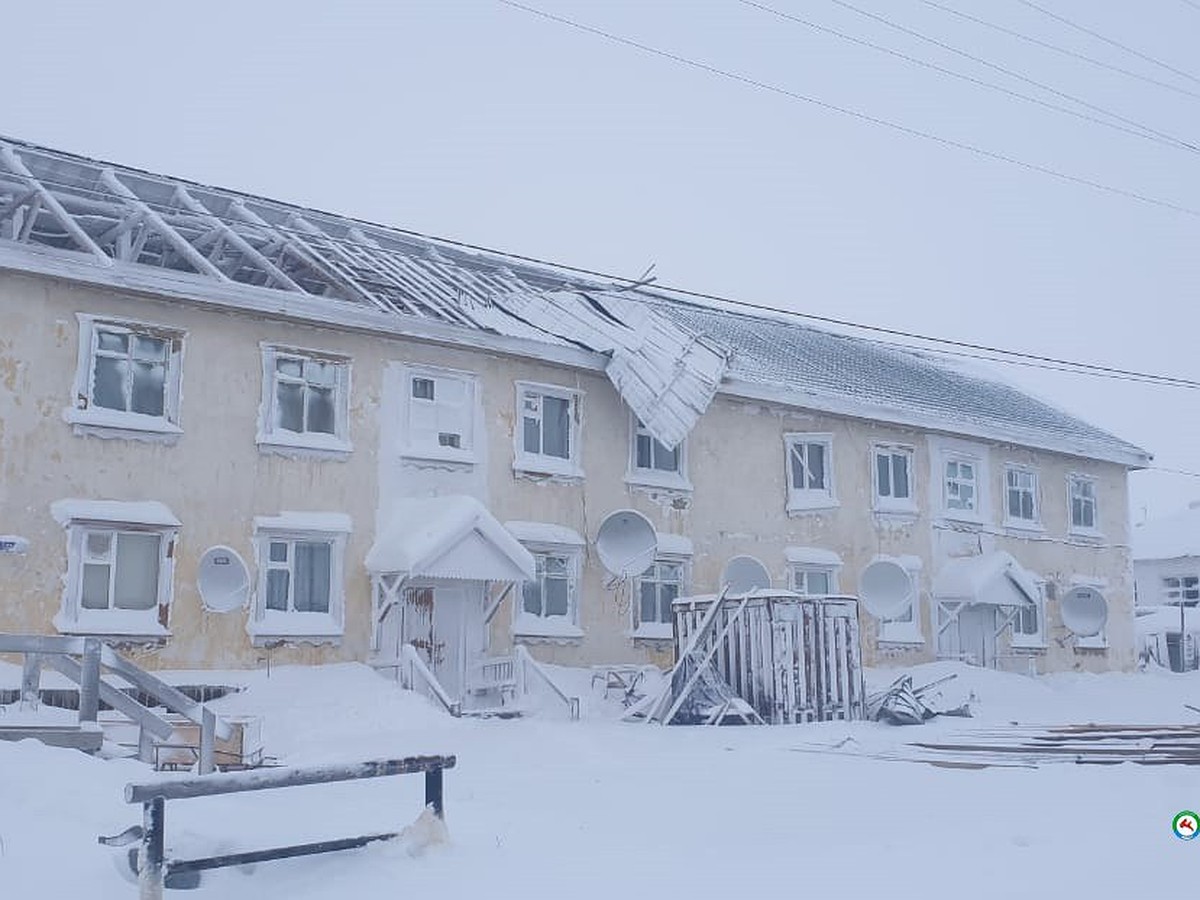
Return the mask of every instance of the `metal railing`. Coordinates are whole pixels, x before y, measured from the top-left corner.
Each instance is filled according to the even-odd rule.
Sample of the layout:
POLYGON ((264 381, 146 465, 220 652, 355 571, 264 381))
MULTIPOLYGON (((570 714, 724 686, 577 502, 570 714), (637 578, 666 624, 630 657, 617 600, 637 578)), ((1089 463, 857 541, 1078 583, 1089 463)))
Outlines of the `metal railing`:
POLYGON ((580 701, 578 697, 568 696, 558 685, 540 663, 532 657, 526 647, 518 644, 514 651, 514 658, 517 664, 518 694, 523 697, 527 695, 528 691, 529 672, 532 671, 566 706, 571 720, 576 722, 580 717, 580 701))
POLYGON ((461 701, 453 700, 438 681, 415 647, 407 643, 400 648, 399 670, 402 686, 409 690, 416 691, 418 681, 423 683, 429 694, 434 698, 454 717, 461 717, 462 709, 461 701))

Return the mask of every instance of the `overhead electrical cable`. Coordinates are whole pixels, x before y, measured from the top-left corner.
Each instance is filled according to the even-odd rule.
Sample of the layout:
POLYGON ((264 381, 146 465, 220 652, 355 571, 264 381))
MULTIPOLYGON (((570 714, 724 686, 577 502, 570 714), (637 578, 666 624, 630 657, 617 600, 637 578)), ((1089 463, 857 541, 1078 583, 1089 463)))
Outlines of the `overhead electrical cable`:
POLYGON ((496 0, 506 6, 615 43, 754 88, 854 118, 870 124, 886 128, 1023 169, 1052 177, 1056 179, 1199 218, 1199 209, 1097 181, 970 144, 839 105, 734 71, 688 57, 572 20, 514 0, 496 0))
POLYGON ((907 35, 1041 89, 1061 98, 1069 100, 1093 111, 1101 113, 1140 130, 1188 148, 1196 149, 1197 145, 1156 129, 1034 79, 1012 69, 990 61, 962 49, 903 25, 889 18, 854 5, 846 0, 828 0, 833 4, 907 35))
POLYGON ((1087 27, 1029 0, 1017 0, 1022 4, 1071 28, 1124 51, 1136 57, 1194 82, 1200 83, 1200 78, 1186 71, 1180 69, 1087 27))
MULTIPOLYGON (((1160 80, 1113 64, 1003 26, 933 0, 919 0, 930 7, 1031 44, 1051 51, 1152 85, 1195 98, 1200 100, 1200 93, 1170 82, 1160 80)), ((1200 11, 1200 4, 1193 3, 1189 0, 1182 0, 1190 3, 1200 11)))
POLYGON ((1200 146, 1157 136, 1140 126, 1136 128, 1123 125, 1013 90, 942 66, 805 19, 756 0, 736 0, 744 5, 857 45, 863 46, 927 69, 1067 115, 1173 148, 1186 150, 1193 153, 1200 153, 1200 146))

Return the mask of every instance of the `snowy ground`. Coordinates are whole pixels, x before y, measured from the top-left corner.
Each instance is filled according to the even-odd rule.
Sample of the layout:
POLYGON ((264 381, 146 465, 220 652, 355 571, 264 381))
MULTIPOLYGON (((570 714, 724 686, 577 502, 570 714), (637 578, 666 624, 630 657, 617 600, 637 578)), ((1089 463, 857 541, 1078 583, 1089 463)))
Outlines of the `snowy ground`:
MULTIPOLYGON (((946 690, 948 703, 973 695, 977 717, 903 729, 867 723, 751 728, 668 728, 617 723, 618 704, 603 702, 582 673, 563 672, 587 698, 587 717, 576 724, 545 715, 517 721, 453 720, 358 665, 241 674, 249 689, 218 702, 226 712, 265 714, 268 751, 288 765, 434 752, 457 754, 459 763, 446 777, 449 843, 416 855, 397 842, 344 853, 206 874, 195 898, 371 898, 384 896, 605 898, 668 896, 1011 897, 1077 893, 1097 897, 1133 896, 1193 883, 1200 866, 1200 841, 1179 842, 1169 828, 1177 810, 1200 807, 1200 778, 1188 767, 1054 765, 968 771, 810 751, 818 747, 888 748, 934 733, 1013 722, 1195 723, 1200 718, 1182 706, 1200 701, 1200 673, 1027 678, 940 664, 921 668, 919 682, 953 670, 962 673, 946 690)), ((136 761, 97 759, 28 742, 0 745, 0 897, 133 898, 138 890, 117 872, 117 851, 97 845, 96 837, 140 821, 140 810, 122 802, 124 784, 153 777, 136 761)), ((406 777, 167 803, 168 849, 185 856, 394 829, 413 821, 422 803, 422 779, 406 777)), ((885 684, 895 673, 875 672, 871 681, 885 684)))

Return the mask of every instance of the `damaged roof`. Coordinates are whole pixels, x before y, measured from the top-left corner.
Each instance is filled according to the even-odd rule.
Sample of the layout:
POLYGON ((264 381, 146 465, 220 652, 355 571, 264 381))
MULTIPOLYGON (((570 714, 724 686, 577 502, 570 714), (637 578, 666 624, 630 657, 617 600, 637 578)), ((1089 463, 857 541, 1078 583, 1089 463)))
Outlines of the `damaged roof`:
POLYGON ((333 310, 365 310, 399 320, 417 320, 599 354, 608 377, 648 430, 670 448, 682 440, 719 390, 833 412, 1033 446, 1137 467, 1149 463, 1146 452, 1005 384, 965 372, 939 358, 770 317, 752 316, 627 286, 597 283, 568 270, 475 251, 397 229, 73 155, 0 137, 0 245, 48 251, 121 276, 107 281, 159 291, 167 274, 172 285, 194 283, 261 290, 276 296, 325 300, 333 310))

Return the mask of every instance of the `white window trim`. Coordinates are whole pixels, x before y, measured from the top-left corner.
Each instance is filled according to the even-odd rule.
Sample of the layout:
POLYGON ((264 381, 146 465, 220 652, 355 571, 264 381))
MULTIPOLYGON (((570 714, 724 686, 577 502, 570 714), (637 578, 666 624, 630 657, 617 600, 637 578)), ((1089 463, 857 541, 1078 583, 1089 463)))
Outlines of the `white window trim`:
POLYGON ((319 513, 284 513, 274 517, 256 517, 254 524, 254 549, 258 574, 246 629, 255 646, 279 640, 290 640, 311 643, 339 643, 345 632, 345 592, 344 575, 346 542, 351 529, 349 519, 341 514, 319 513), (328 541, 331 545, 329 613, 287 612, 265 609, 269 551, 269 543, 274 540, 328 541))
POLYGON ((881 513, 917 516, 919 510, 916 499, 916 483, 914 467, 915 455, 914 448, 908 445, 891 443, 878 443, 871 446, 870 465, 874 510, 881 513), (878 479, 878 468, 877 457, 878 453, 903 454, 907 457, 908 485, 908 498, 884 497, 880 495, 878 479))
POLYGON ((579 389, 533 382, 519 381, 515 383, 515 416, 513 433, 514 449, 513 470, 518 473, 555 476, 571 480, 583 479, 584 475, 581 459, 581 408, 584 392, 579 389), (524 395, 527 391, 567 400, 570 404, 568 445, 570 458, 564 459, 524 451, 523 405, 524 395))
MULTIPOLYGON (((634 641, 674 641, 674 628, 673 613, 670 621, 663 623, 643 623, 639 621, 638 615, 640 600, 640 576, 630 580, 631 597, 630 602, 630 612, 631 636, 634 641)), ((661 553, 655 557, 654 564, 668 564, 680 566, 679 597, 687 596, 690 590, 692 557, 688 555, 661 553)))
POLYGON ((1002 497, 1004 527, 1027 532, 1041 532, 1045 530, 1042 521, 1041 479, 1039 471, 1034 465, 1011 463, 1005 463, 1003 468, 1002 497), (1009 497, 1008 474, 1013 471, 1032 475, 1034 480, 1033 489, 1033 509, 1034 515, 1032 519, 1015 518, 1011 516, 1009 506, 1009 497))
POLYGON ((262 388, 256 440, 260 452, 287 455, 302 455, 345 460, 354 449, 349 436, 349 411, 351 392, 351 359, 345 355, 269 342, 261 342, 262 388), (273 427, 276 400, 275 381, 275 360, 280 354, 323 360, 337 365, 337 381, 335 389, 335 432, 331 435, 320 433, 295 433, 273 427))
POLYGON ((911 620, 882 619, 878 621, 878 643, 890 645, 923 646, 926 642, 921 623, 921 591, 920 574, 923 566, 920 558, 915 556, 897 556, 877 555, 869 562, 886 561, 897 563, 908 573, 912 587, 910 600, 911 620))
POLYGON ((835 468, 833 458, 833 434, 828 432, 820 433, 800 433, 795 432, 784 434, 785 457, 786 510, 789 514, 837 508, 840 504, 837 498, 835 486, 835 468), (793 446, 798 443, 821 444, 825 446, 825 472, 827 487, 823 489, 796 489, 793 483, 792 450, 793 446))
POLYGON ((403 458, 408 459, 455 463, 471 466, 478 462, 478 443, 483 433, 480 427, 478 377, 473 372, 413 363, 403 365, 401 371, 402 423, 399 454, 403 458), (419 401, 412 396, 411 383, 413 379, 422 377, 432 379, 456 379, 463 382, 467 391, 468 422, 469 434, 465 435, 467 446, 459 448, 438 446, 422 446, 414 444, 411 439, 411 420, 412 404, 419 401))
POLYGON ((681 441, 677 448, 679 465, 677 471, 673 472, 638 467, 637 458, 638 418, 631 410, 630 417, 630 431, 628 465, 625 480, 630 486, 648 487, 683 492, 693 492, 693 486, 688 476, 688 464, 687 439, 681 441))
POLYGON ((71 404, 62 411, 63 419, 73 426, 76 434, 174 443, 183 432, 179 424, 179 414, 182 396, 182 373, 186 332, 176 327, 158 325, 142 321, 77 313, 79 339, 76 370, 72 388, 71 404), (95 343, 97 326, 108 326, 133 332, 147 332, 170 342, 167 367, 164 415, 160 417, 133 412, 93 407, 92 400, 95 343))
MULTIPOLYGON (((828 576, 829 590, 829 596, 835 595, 839 592, 838 579, 840 566, 811 563, 791 563, 788 567, 787 575, 788 579, 788 589, 796 592, 796 576, 801 573, 823 573, 828 576)), ((808 596, 821 596, 819 595, 812 595, 804 594, 808 596)))
POLYGON ((1096 476, 1083 473, 1073 472, 1067 474, 1067 525, 1069 535, 1097 539, 1105 537, 1100 526, 1101 519, 1098 486, 1098 480, 1096 476), (1094 523, 1092 527, 1078 526, 1074 524, 1073 510, 1072 487, 1076 481, 1091 483, 1093 487, 1094 523))
POLYGON ((983 524, 989 520, 991 513, 990 470, 987 447, 979 444, 950 438, 930 438, 930 490, 931 506, 939 519, 975 524, 983 524), (946 463, 957 460, 971 462, 975 467, 975 509, 970 511, 947 508, 946 463))
POLYGON ((81 510, 60 519, 67 532, 67 568, 60 610, 52 622, 60 633, 119 637, 138 640, 159 641, 172 635, 162 619, 168 618, 173 599, 174 564, 177 553, 179 522, 165 507, 161 507, 165 515, 143 515, 145 504, 112 502, 104 512, 81 510), (88 610, 82 608, 83 544, 87 531, 136 532, 154 533, 160 536, 159 576, 156 605, 146 610, 88 610))
POLYGON ((1046 595, 1046 583, 1042 581, 1037 581, 1039 595, 1036 601, 1039 629, 1035 635, 1027 635, 1018 632, 1015 626, 1019 615, 1019 610, 1014 615, 1010 622, 1010 645, 1013 649, 1024 650, 1043 650, 1047 648, 1046 595))
POLYGON ((512 631, 514 638, 556 640, 573 643, 582 639, 584 635, 580 622, 580 603, 583 547, 573 543, 520 542, 532 555, 547 554, 565 557, 568 563, 568 615, 545 617, 524 612, 524 599, 522 590, 515 593, 513 608, 512 631))

